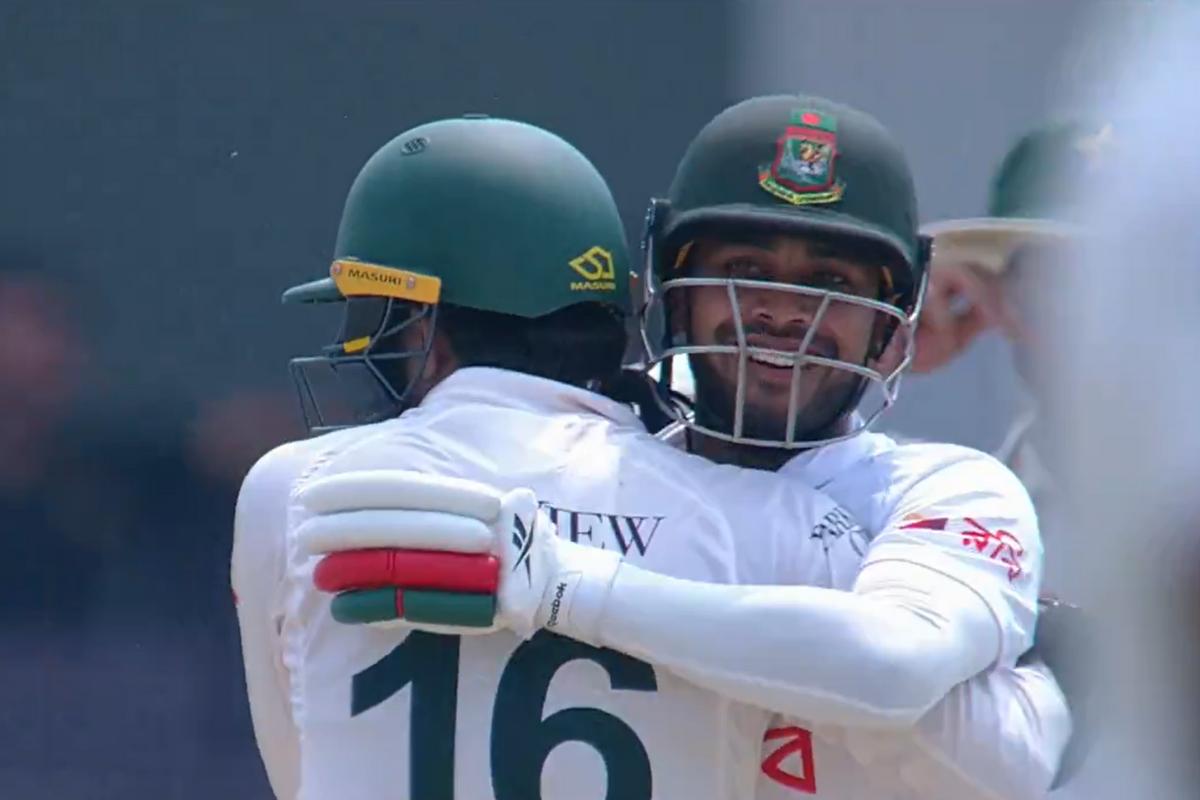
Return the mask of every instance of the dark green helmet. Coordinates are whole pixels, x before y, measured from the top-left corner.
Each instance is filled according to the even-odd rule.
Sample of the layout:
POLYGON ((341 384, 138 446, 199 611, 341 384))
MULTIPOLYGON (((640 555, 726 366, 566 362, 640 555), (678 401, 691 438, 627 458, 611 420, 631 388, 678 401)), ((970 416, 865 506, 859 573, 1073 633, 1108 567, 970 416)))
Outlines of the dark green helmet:
POLYGON ((904 307, 912 306, 928 255, 928 247, 919 234, 915 188, 905 156, 890 133, 871 115, 820 97, 797 94, 752 98, 729 108, 710 121, 693 140, 680 163, 666 200, 654 201, 648 222, 647 241, 654 245, 650 263, 659 278, 667 278, 679 249, 699 231, 732 226, 758 226, 790 232, 850 237, 877 242, 895 254, 902 269, 893 277, 904 307))
POLYGON ((346 200, 335 247, 333 278, 290 290, 284 300, 340 300, 343 296, 335 282, 353 296, 368 294, 430 302, 425 292, 409 298, 399 284, 357 284, 338 272, 337 262, 360 262, 412 274, 424 287, 436 285, 420 278, 433 278, 441 288, 434 301, 525 317, 537 317, 576 303, 597 301, 629 310, 628 263, 624 232, 612 194, 601 175, 576 148, 552 133, 525 123, 477 116, 429 123, 400 134, 373 155, 358 174, 346 200))
POLYGON ((421 125, 390 140, 366 162, 349 191, 339 227, 330 277, 288 290, 284 302, 326 302, 347 300, 341 335, 324 357, 293 361, 307 418, 324 424, 306 370, 319 364, 335 366, 342 374, 361 368, 383 390, 387 404, 358 421, 394 414, 408 389, 385 377, 378 364, 388 359, 425 357, 430 341, 419 351, 396 349, 397 333, 420 317, 433 316, 441 304, 534 319, 580 303, 603 303, 622 315, 630 310, 629 261, 624 230, 609 188, 595 168, 576 148, 554 134, 525 123, 475 115, 421 125))
MULTIPOLYGON (((806 364, 850 371, 864 380, 840 412, 847 416, 859 402, 869 380, 881 384, 886 406, 894 400, 899 376, 911 359, 911 340, 929 259, 929 240, 920 234, 914 184, 906 158, 892 135, 871 115, 823 98, 799 94, 751 98, 721 112, 695 136, 679 165, 667 197, 651 201, 643 242, 646 300, 642 326, 650 363, 662 364, 662 381, 671 386, 674 357, 708 353, 735 355, 744 362, 750 350, 741 335, 738 346, 700 346, 673 338, 666 292, 714 282, 687 276, 684 259, 696 238, 752 229, 869 243, 884 253, 883 294, 875 301, 812 288, 779 285, 781 290, 821 298, 821 307, 811 326, 817 328, 830 303, 849 303, 868 307, 886 318, 889 334, 881 340, 885 346, 894 332, 903 329, 906 339, 896 366, 881 372, 872 363, 881 353, 874 353, 867 364, 818 357, 809 352, 775 354, 793 361, 794 381, 806 364)), ((733 419, 727 431, 701 427, 693 417, 681 420, 708 435, 738 443, 774 447, 807 447, 841 438, 795 429, 796 408, 790 407, 787 433, 776 438, 755 438, 742 432, 743 389, 739 384, 733 419)), ((761 282, 726 280, 732 299, 739 288, 762 288, 761 282)))
POLYGON ((1021 245, 1032 242, 1060 240, 1078 234, 1077 206, 1072 195, 1084 177, 1102 164, 1113 138, 1113 126, 1072 121, 1046 124, 1027 133, 1008 151, 993 176, 989 194, 987 216, 939 221, 925 226, 923 231, 934 238, 934 260, 938 263, 970 262, 996 273, 1004 271, 1013 253, 1021 245))

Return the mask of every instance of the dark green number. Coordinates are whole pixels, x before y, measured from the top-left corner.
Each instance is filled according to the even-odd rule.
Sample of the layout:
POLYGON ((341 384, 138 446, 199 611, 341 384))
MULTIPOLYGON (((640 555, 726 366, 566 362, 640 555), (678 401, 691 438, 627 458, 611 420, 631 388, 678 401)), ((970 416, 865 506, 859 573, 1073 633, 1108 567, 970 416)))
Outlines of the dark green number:
POLYGON ((411 683, 412 691, 410 733, 410 795, 413 800, 454 800, 454 755, 460 638, 455 636, 445 636, 414 631, 383 658, 352 678, 351 715, 356 716, 380 704, 411 683))
MULTIPOLYGON (((649 800, 653 787, 648 753, 632 728, 614 715, 592 708, 567 708, 542 719, 541 714, 552 677, 563 665, 576 660, 592 661, 606 670, 613 690, 656 691, 657 683, 652 666, 614 651, 589 646, 542 631, 517 648, 501 676, 494 707, 491 735, 491 763, 493 787, 497 800, 539 800, 542 767, 550 752, 561 743, 578 740, 595 748, 605 761, 608 777, 607 800, 649 800)), ((453 800, 453 767, 460 638, 414 631, 385 657, 352 678, 352 717, 373 708, 411 683, 413 688, 410 739, 411 797, 432 800, 453 800)))
POLYGON ((578 740, 595 748, 604 759, 608 775, 607 800, 650 800, 652 785, 650 763, 645 748, 629 725, 611 714, 592 708, 567 708, 542 719, 541 714, 552 677, 563 665, 576 660, 592 660, 606 671, 613 690, 655 691, 657 687, 654 671, 648 664, 611 650, 592 647, 542 631, 517 649, 501 677, 494 706, 491 745, 491 766, 496 800, 516 800, 539 797, 541 769, 550 752, 561 743, 578 740))

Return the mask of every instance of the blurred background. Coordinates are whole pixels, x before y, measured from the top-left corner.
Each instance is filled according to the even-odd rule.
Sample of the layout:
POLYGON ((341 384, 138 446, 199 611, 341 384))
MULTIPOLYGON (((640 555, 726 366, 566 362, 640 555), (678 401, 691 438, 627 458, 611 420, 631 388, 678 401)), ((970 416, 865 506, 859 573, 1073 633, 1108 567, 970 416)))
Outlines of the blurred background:
MULTIPOLYGON (((0 8, 0 535, 7 551, 0 570, 0 798, 257 798, 270 796, 250 730, 228 574, 233 505, 240 479, 255 457, 303 431, 285 361, 328 342, 336 321, 320 309, 281 307, 282 289, 326 273, 343 197, 364 159, 399 131, 435 118, 475 111, 526 120, 558 132, 588 155, 612 184, 633 243, 649 197, 664 192, 687 141, 720 108, 752 94, 799 91, 826 95, 872 112, 896 133, 914 165, 925 220, 983 214, 990 174, 1020 133, 1091 100, 1112 49, 1094 25, 1099 4, 1070 0, 911 0, 900 2, 777 0, 373 0, 187 3, 6 0, 0 8)), ((945 368, 909 379, 884 429, 995 450, 1024 401, 1004 338, 987 332, 945 368)), ((1122 35, 1136 35, 1148 2, 1099 9, 1123 19, 1122 35)))

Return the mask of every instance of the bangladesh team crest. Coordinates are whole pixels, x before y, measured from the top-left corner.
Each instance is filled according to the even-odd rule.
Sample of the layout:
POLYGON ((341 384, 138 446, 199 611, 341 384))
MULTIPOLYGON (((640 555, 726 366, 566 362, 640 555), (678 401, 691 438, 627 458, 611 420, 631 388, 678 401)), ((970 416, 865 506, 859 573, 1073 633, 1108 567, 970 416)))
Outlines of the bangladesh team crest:
POLYGON ((837 137, 836 119, 830 114, 814 110, 793 111, 787 129, 778 140, 776 154, 771 164, 760 166, 758 174, 759 185, 770 194, 795 205, 830 203, 840 201, 846 187, 836 177, 837 137))

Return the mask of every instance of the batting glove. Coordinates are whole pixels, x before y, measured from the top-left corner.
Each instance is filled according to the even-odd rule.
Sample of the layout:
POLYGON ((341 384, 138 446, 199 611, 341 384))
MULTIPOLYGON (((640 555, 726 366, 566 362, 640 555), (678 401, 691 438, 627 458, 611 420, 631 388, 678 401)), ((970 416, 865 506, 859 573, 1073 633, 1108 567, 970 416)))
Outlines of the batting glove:
POLYGON ((377 470, 344 473, 310 482, 294 498, 310 516, 295 531, 301 552, 322 557, 313 575, 317 589, 335 593, 333 616, 344 622, 383 623, 399 620, 413 627, 441 632, 484 633, 503 627, 526 639, 542 627, 589 643, 594 641, 607 594, 621 560, 617 554, 559 539, 554 524, 528 488, 504 493, 482 483, 399 470, 377 470))

